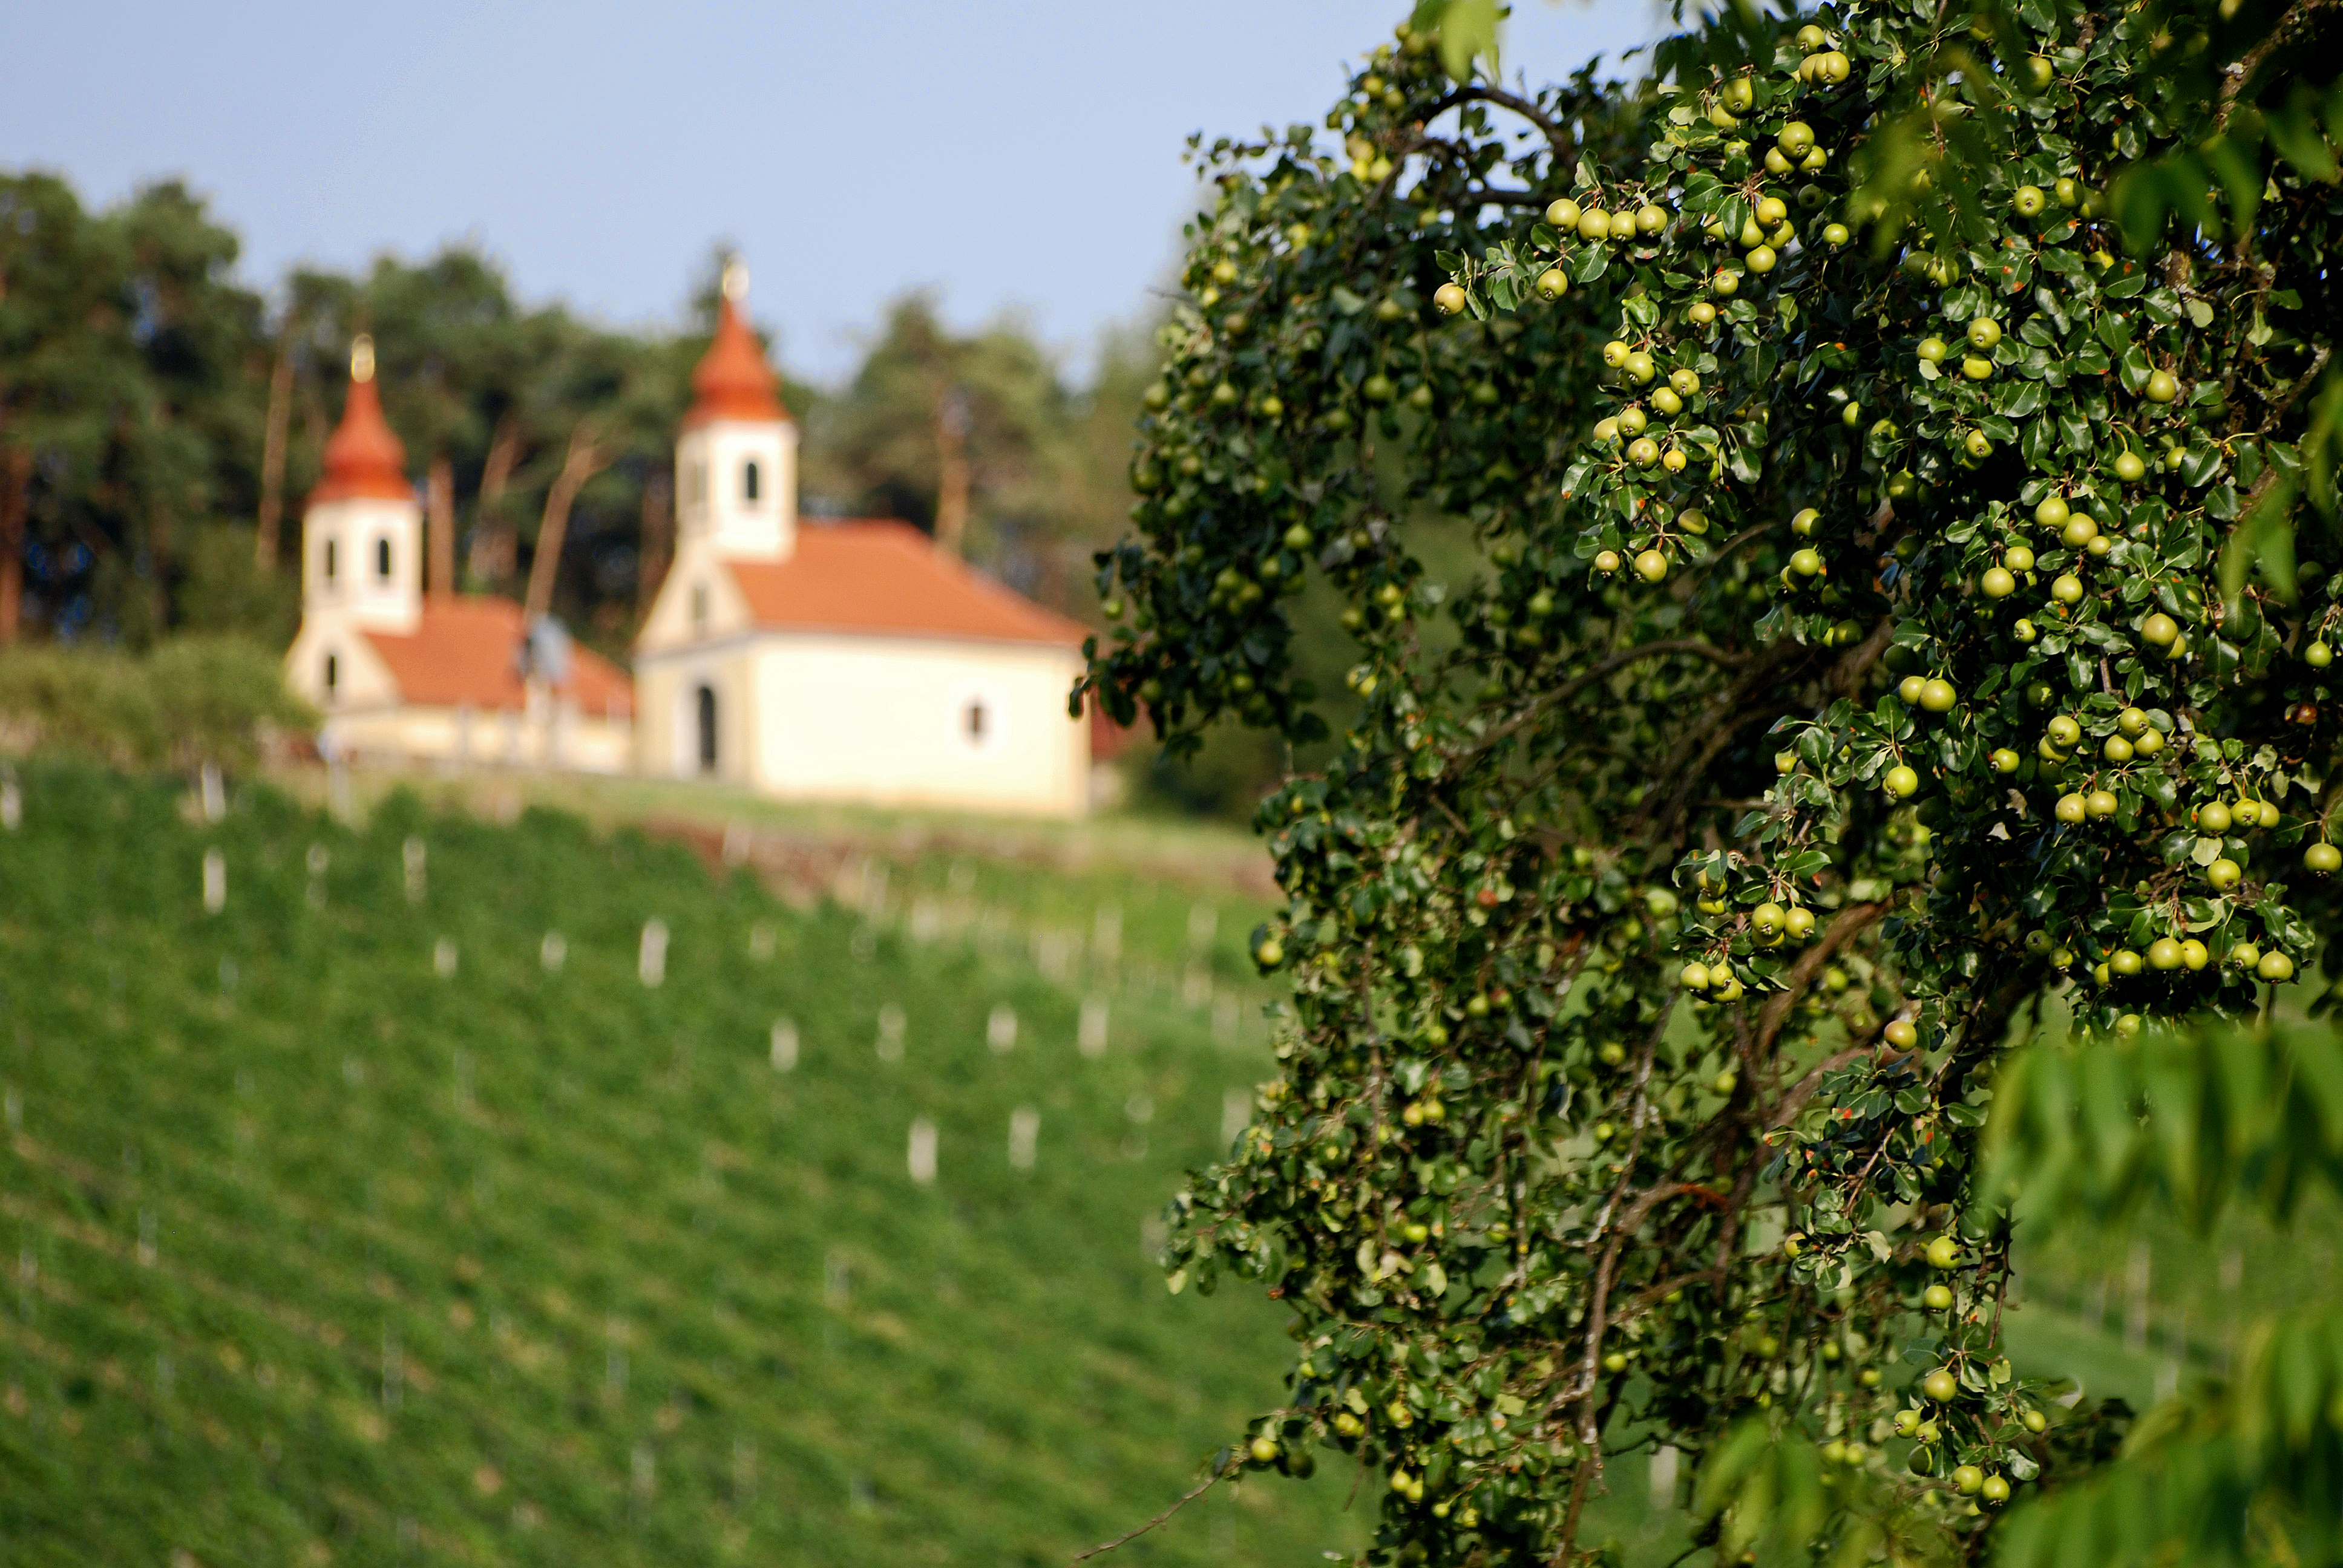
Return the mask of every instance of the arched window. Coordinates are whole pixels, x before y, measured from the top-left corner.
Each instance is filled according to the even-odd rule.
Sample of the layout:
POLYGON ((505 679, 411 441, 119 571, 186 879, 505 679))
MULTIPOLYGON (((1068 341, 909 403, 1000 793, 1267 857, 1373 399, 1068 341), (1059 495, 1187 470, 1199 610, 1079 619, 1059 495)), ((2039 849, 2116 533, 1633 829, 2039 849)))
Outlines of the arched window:
POLYGON ((702 773, 714 773, 718 764, 718 719, 717 697, 711 686, 700 685, 697 691, 697 730, 699 768, 702 773))
POLYGON ((388 579, 393 576, 393 551, 391 540, 387 535, 377 538, 376 552, 376 569, 378 578, 388 579))
POLYGON ((337 541, 329 537, 324 543, 322 567, 323 578, 329 582, 336 578, 337 571, 337 541))
POLYGON ((989 738, 990 717, 986 704, 980 699, 971 699, 965 707, 962 718, 963 739, 972 747, 981 747, 989 738))
POLYGON ((691 619, 695 629, 705 631, 709 618, 709 593, 708 585, 703 582, 694 584, 690 591, 691 619))
POLYGON ((329 699, 337 693, 338 682, 338 662, 337 655, 328 652, 324 660, 324 685, 329 699))
POLYGON ((742 496, 745 503, 754 505, 760 499, 760 478, 759 465, 753 459, 744 463, 742 481, 742 496))

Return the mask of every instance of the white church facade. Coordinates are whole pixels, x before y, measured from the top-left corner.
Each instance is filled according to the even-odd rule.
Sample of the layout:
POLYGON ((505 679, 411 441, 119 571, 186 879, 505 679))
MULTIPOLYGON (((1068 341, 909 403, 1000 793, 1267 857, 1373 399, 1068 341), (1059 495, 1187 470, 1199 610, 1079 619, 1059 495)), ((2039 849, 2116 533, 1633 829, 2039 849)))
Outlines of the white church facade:
POLYGON ((398 441, 383 418, 367 351, 355 355, 349 399, 303 518, 303 623, 287 659, 287 682, 324 713, 323 748, 377 759, 620 772, 719 781, 776 798, 1059 818, 1083 814, 1093 787, 1091 721, 1067 713, 1087 629, 982 575, 904 522, 801 520, 798 508, 798 429, 739 307, 740 273, 728 272, 715 337, 692 376, 694 399, 676 442, 677 549, 634 645, 632 677, 504 600, 423 584, 421 513, 398 441))
POLYGON ((1049 816, 1080 815, 1090 801, 1091 759, 1089 722, 1068 717, 1067 697, 1082 668, 1083 627, 1032 603, 935 548, 921 532, 900 521, 806 522, 797 515, 797 427, 777 397, 772 376, 736 307, 737 273, 721 301, 716 338, 693 375, 695 401, 677 444, 678 540, 675 558, 635 647, 638 767, 648 774, 721 779, 779 798, 1049 816))
POLYGON ((341 420, 325 448, 323 477, 306 501, 301 531, 302 618, 285 665, 288 686, 323 714, 318 744, 327 754, 395 760, 489 764, 616 773, 633 768, 635 717, 632 683, 623 670, 589 650, 570 646, 555 627, 528 628, 521 605, 496 596, 456 594, 451 584, 425 584, 422 510, 405 468, 405 450, 382 415, 369 343, 362 337, 353 349, 351 383, 341 420))

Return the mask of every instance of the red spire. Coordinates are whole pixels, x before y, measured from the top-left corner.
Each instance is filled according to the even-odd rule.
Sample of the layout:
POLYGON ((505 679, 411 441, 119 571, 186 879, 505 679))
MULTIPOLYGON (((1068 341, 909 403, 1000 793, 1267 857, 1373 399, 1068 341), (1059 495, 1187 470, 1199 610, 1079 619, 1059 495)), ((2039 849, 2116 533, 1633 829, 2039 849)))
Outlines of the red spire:
POLYGON ((734 302, 746 292, 746 271, 736 261, 725 268, 716 331, 709 348, 697 366, 691 377, 695 398, 682 423, 688 427, 717 420, 774 421, 790 417, 775 393, 775 378, 758 343, 740 318, 734 302))
POLYGON ((324 476, 307 498, 310 504, 363 497, 396 499, 412 499, 413 488, 404 471, 404 447, 384 419, 374 374, 374 357, 371 338, 362 335, 354 340, 351 361, 351 382, 342 418, 324 450, 324 476))

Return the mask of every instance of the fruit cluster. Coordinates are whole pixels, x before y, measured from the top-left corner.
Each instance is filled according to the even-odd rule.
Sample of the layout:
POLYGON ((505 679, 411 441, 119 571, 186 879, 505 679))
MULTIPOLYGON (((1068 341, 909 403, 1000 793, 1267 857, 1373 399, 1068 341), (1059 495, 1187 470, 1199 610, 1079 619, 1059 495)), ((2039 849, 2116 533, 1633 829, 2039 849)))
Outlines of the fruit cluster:
MULTIPOLYGON (((1647 203, 1626 229, 1649 269, 1620 303, 1620 333, 1603 350, 1623 406, 1594 425, 1594 450, 1564 486, 1584 518, 1579 550, 1601 574, 1628 563, 1646 584, 1708 558, 1708 524, 1765 526, 1726 472, 1735 449, 1826 437, 1831 407, 1862 457, 1793 517, 1776 607, 1782 634, 1845 643, 1861 625, 1834 613, 1858 603, 1891 623, 1900 702, 1868 712, 1848 707, 1785 729, 1790 772, 1809 765, 1833 789, 1809 824, 1794 782, 1776 787, 1784 839, 1833 826, 1847 788, 1872 784, 1899 801, 1926 791, 1975 838, 2114 823, 2135 845, 2131 899, 2107 900, 2091 881, 2046 909, 2030 874, 1964 889, 1976 923, 2103 986, 2139 971, 2138 946, 2186 955, 2158 970, 2207 972, 2206 953, 2227 960, 2168 999, 2177 1008, 2209 999, 2227 979, 2290 980, 2310 937, 2251 866, 2219 795, 2243 796, 2278 846, 2310 839, 2301 863, 2319 875, 2333 863, 2323 819, 2288 821, 2278 800, 2316 788, 2300 748, 2225 748, 2280 648, 2253 596, 2220 603, 2208 569, 2241 501, 2238 466, 2268 477, 2286 454, 2221 436, 2232 388, 2273 357, 2199 324, 2206 285, 2177 286, 2121 263, 2076 142, 2061 135, 1986 177, 1976 211, 1950 206, 1904 228, 1901 264, 1868 302, 1915 321, 1914 377, 1834 375, 1847 341, 1818 339, 1799 300, 1828 296, 1848 229, 1833 222, 1810 253, 1766 175, 1831 180, 1828 139, 1860 122, 1824 68, 1838 40, 1808 23, 1795 70, 1727 79, 1675 109, 1638 186, 1682 192, 1682 218, 1647 203), (1755 409, 1755 424, 1722 433, 1685 399, 1726 362, 1790 365, 1804 352, 1798 397, 1755 409), (1993 608, 2046 586, 2039 608, 2015 618, 1993 608), (1977 671, 1984 689, 1965 702, 1947 674, 1977 671), (1743 256, 1717 257, 1709 246, 1730 237, 1743 256), (1743 294, 1765 278, 1770 309, 1743 294), (1876 573, 1873 593, 1837 588, 1876 573), (2033 735, 2042 707, 2066 707, 2033 735), (2166 831, 2137 843, 2160 814, 2166 831)), ((1584 245, 1612 233, 1598 187, 1554 201, 1521 259, 1459 269, 1457 309, 1496 271, 1600 276, 1612 258, 1584 245)), ((2089 117, 2088 62, 2072 49, 2066 79, 2046 55, 2028 62, 2043 93, 2026 118, 2089 117)), ((1875 180, 1801 187, 1799 207, 1886 211, 1875 180)), ((2323 668, 2322 618, 2295 632, 2306 668, 2323 668)), ((2138 1023, 2112 996, 2097 1010, 2107 1025, 2138 1023)), ((1931 159, 1906 178, 1908 196, 1933 185, 1931 159)), ((1990 113, 1999 94, 1946 85, 1990 113)))

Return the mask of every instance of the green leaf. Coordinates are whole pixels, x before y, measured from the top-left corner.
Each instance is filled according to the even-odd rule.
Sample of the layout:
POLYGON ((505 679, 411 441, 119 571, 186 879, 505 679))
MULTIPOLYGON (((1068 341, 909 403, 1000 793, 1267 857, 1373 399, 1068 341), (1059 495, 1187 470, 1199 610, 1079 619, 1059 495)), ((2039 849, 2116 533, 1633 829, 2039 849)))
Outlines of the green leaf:
POLYGON ((2284 105, 2268 113, 2264 129, 2281 156, 2309 180, 2334 182, 2340 172, 2334 150, 2318 125, 2318 95, 2307 84, 2298 84, 2284 105))
POLYGON ((1496 0, 1445 0, 1445 4, 1417 6, 1418 26, 1431 25, 1438 28, 1440 51, 1443 66, 1453 79, 1465 82, 1473 77, 1474 62, 1485 56, 1488 63, 1487 75, 1493 81, 1499 75, 1499 24, 1502 12, 1496 0))
POLYGON ((2292 510, 2296 494, 2295 482, 2275 467, 2267 473, 2265 491, 2233 529, 2220 557, 2218 577, 2222 598, 2235 602, 2250 568, 2258 568, 2280 599, 2292 602, 2296 590, 2292 510))

